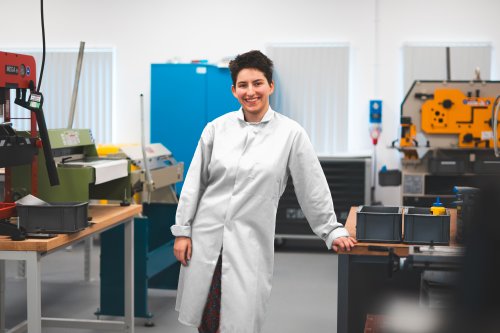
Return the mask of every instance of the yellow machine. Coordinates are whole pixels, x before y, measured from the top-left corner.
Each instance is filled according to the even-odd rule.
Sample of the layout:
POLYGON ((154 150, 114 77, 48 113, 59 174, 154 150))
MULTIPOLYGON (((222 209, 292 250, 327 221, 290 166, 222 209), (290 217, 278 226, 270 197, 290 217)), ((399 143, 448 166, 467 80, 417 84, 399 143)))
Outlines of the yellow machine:
MULTIPOLYGON (((494 104, 495 96, 481 97, 476 97, 466 96, 460 89, 446 88, 441 88, 434 91, 434 98, 423 103, 421 113, 421 128, 425 133, 434 134, 458 134, 458 147, 467 148, 477 147, 492 148, 493 144, 492 109, 494 104)), ((496 139, 500 140, 498 136, 496 139)))
POLYGON ((429 147, 433 149, 478 148, 490 149, 494 147, 494 137, 496 132, 496 143, 500 145, 499 123, 493 126, 493 112, 496 97, 500 94, 500 82, 494 81, 415 81, 405 97, 401 107, 401 130, 399 139, 393 142, 393 146, 406 150, 418 147, 429 147))
POLYGON ((139 144, 105 145, 100 145, 96 148, 100 157, 117 157, 126 158, 131 161, 131 177, 130 177, 132 193, 134 193, 134 201, 137 203, 147 202, 164 203, 177 203, 177 197, 175 189, 175 184, 183 180, 184 163, 176 161, 170 151, 160 143, 155 143, 144 146, 144 152, 142 148, 139 144), (146 156, 147 162, 144 161, 144 156, 146 156))
POLYGON ((412 147, 416 145, 416 126, 411 122, 411 118, 406 117, 405 119, 401 118, 401 130, 400 147, 412 147))
POLYGON ((500 178, 500 158, 496 157, 494 147, 500 144, 499 125, 496 115, 500 98, 500 81, 479 81, 415 81, 404 98, 401 107, 401 131, 398 139, 393 142, 393 147, 398 149, 402 154, 401 165, 401 193, 402 205, 430 207, 438 195, 446 206, 450 206, 455 197, 452 191, 455 185, 476 187, 490 179, 500 178))

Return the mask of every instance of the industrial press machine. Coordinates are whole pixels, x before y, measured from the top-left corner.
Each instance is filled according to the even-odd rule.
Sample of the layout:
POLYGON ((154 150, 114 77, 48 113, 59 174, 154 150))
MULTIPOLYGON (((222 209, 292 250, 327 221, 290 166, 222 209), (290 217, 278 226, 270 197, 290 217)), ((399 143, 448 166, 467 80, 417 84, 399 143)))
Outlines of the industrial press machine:
POLYGON ((37 180, 41 178, 38 172, 43 170, 51 187, 59 184, 58 174, 55 165, 42 107, 43 101, 43 96, 36 88, 36 64, 33 56, 4 52, 0 52, 0 115, 4 119, 0 125, 0 168, 5 168, 4 195, 4 202, 0 203, 0 217, 1 221, 0 232, 16 239, 22 239, 22 234, 7 221, 16 214, 12 189, 13 181, 13 167, 24 166, 27 171, 25 176, 30 182, 27 192, 37 195, 38 191, 37 180), (30 131, 16 131, 11 123, 11 119, 24 119, 17 117, 12 117, 10 109, 11 97, 11 90, 15 90, 15 96, 14 103, 29 111, 29 117, 24 117, 30 120, 30 131), (42 157, 38 152, 43 147, 43 162, 45 166, 39 167, 39 161, 42 157))
POLYGON ((453 186, 479 186, 493 177, 500 178, 500 159, 497 150, 500 142, 498 114, 500 96, 500 81, 415 81, 406 95, 401 107, 401 130, 399 139, 393 142, 393 147, 402 151, 402 172, 401 177, 402 204, 406 206, 430 206, 438 195, 446 205, 450 205, 454 198, 453 186))

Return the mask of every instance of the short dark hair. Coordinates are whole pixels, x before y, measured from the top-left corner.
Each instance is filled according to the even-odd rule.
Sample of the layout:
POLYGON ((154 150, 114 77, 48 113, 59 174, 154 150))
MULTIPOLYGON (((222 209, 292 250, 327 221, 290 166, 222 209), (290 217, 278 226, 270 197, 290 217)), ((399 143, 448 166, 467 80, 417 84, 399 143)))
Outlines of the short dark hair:
POLYGON ((231 77, 234 85, 236 84, 237 77, 240 71, 247 68, 256 69, 262 72, 270 85, 272 81, 273 63, 268 57, 258 50, 253 50, 251 51, 237 55, 235 59, 229 62, 229 68, 231 73, 231 77))

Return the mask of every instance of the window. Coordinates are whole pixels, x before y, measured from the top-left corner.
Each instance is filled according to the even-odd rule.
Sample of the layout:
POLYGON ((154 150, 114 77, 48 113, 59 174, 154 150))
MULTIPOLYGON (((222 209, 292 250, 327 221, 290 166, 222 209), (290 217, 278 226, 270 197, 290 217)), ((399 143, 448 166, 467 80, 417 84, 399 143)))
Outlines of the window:
POLYGON ((424 44, 408 44, 403 47, 404 67, 404 83, 405 93, 409 89, 415 80, 447 80, 447 56, 446 52, 447 45, 450 49, 450 80, 471 80, 475 78, 475 69, 479 67, 482 80, 489 80, 491 76, 491 59, 492 49, 491 45, 483 43, 476 43, 474 44, 436 45, 424 44))
POLYGON ((318 155, 325 156, 347 151, 348 103, 349 47, 344 44, 331 44, 309 45, 272 45, 268 47, 267 53, 274 63, 275 69, 273 76, 275 83, 275 91, 271 98, 271 105, 273 109, 295 120, 303 126, 309 135, 318 155))
MULTIPOLYGON (((113 77, 113 51, 109 49, 86 49, 84 55, 74 118, 73 128, 90 128, 96 143, 110 143, 112 139, 113 77)), ((44 96, 43 108, 48 129, 67 128, 78 54, 78 49, 72 50, 47 50, 42 85, 40 90, 44 96)), ((17 49, 8 51, 9 52, 34 55, 37 67, 37 78, 39 78, 42 60, 42 52, 38 50, 21 50, 17 49)), ((29 117, 29 111, 11 103, 11 117, 29 117)), ((14 128, 18 130, 29 130, 29 120, 12 120, 14 128)), ((11 90, 11 100, 13 101, 15 92, 11 90)))

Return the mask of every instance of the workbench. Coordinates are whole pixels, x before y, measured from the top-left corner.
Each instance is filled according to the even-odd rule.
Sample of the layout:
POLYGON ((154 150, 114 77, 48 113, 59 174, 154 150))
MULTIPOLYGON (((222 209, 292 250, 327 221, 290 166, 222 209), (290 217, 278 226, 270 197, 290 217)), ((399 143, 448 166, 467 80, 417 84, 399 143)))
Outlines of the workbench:
POLYGON ((134 239, 133 218, 142 211, 142 205, 134 205, 123 207, 116 205, 98 205, 89 207, 89 214, 92 218, 90 226, 80 232, 69 234, 61 234, 49 239, 29 239, 22 241, 11 241, 7 236, 0 236, 0 276, 0 332, 3 332, 4 316, 5 312, 4 295, 5 274, 3 260, 21 260, 26 262, 27 275, 27 321, 21 323, 8 331, 8 333, 20 332, 41 333, 43 327, 58 327, 80 329, 111 330, 134 333, 134 254, 133 249, 134 239), (41 259, 49 254, 121 224, 124 224, 125 280, 125 313, 123 321, 73 319, 59 318, 41 318, 41 259))
MULTIPOLYGON (((409 297, 419 297, 421 270, 416 269, 411 271, 406 270, 396 272, 389 277, 388 265, 388 251, 373 251, 373 246, 380 248, 392 248, 394 253, 400 257, 408 257, 410 244, 398 243, 380 243, 358 242, 350 252, 344 251, 339 251, 338 266, 338 300, 337 333, 363 332, 367 314, 375 314, 380 311, 384 302, 392 296, 399 296, 403 294, 409 297)), ((356 237, 356 215, 357 207, 351 207, 345 226, 351 236, 356 237)), ((455 241, 456 235, 456 209, 450 209, 450 247, 458 246, 455 241)))

